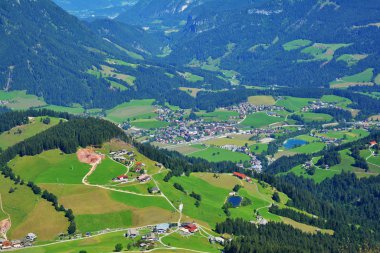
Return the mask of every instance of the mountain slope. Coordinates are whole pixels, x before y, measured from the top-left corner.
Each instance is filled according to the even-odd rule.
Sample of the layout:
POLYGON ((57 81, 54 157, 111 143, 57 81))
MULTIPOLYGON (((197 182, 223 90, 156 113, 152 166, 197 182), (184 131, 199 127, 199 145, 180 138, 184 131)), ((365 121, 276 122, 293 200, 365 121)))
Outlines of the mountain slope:
POLYGON ((106 44, 73 16, 69 15, 49 0, 39 0, 35 1, 29 0, 6 0, 0 2, 0 34, 1 38, 0 45, 0 72, 1 88, 5 90, 27 90, 32 93, 44 97, 48 103, 68 105, 72 103, 88 104, 89 106, 102 104, 107 96, 117 96, 114 91, 109 90, 106 83, 85 73, 91 66, 98 63, 105 58, 100 51, 107 51, 112 52, 114 49, 106 44))

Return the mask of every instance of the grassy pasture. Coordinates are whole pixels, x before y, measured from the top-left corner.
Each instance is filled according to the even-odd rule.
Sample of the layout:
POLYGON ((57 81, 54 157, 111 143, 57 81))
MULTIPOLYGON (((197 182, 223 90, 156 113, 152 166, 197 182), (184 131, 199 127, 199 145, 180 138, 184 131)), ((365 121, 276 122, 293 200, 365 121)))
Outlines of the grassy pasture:
POLYGON ((298 111, 302 109, 302 108, 306 106, 311 102, 315 100, 316 99, 309 98, 305 98, 289 97, 285 97, 282 99, 277 101, 276 104, 278 106, 282 106, 286 109, 290 111, 298 111))
POLYGON ((85 111, 83 107, 79 105, 71 107, 60 106, 54 105, 48 105, 42 108, 47 109, 59 112, 66 112, 71 114, 75 114, 76 115, 84 113, 85 111))
POLYGON ((88 179, 90 184, 105 185, 111 183, 113 178, 118 177, 116 176, 122 175, 127 172, 127 168, 123 165, 114 161, 108 157, 106 157, 97 167, 95 171, 90 175, 88 179))
POLYGON ((290 51, 302 48, 308 46, 312 43, 312 41, 303 39, 297 39, 299 40, 294 40, 286 43, 284 44, 283 45, 284 50, 289 51, 290 51))
POLYGON ((112 65, 126 66, 130 67, 134 69, 137 69, 139 65, 140 64, 131 63, 127 62, 117 59, 110 59, 110 58, 106 60, 106 62, 112 65))
POLYGON ((40 98, 34 95, 32 95, 26 94, 26 91, 9 91, 9 92, 0 90, 0 100, 9 102, 5 105, 5 106, 11 109, 16 110, 23 110, 28 109, 32 107, 36 107, 45 106, 46 104, 42 97, 40 98))
POLYGON ((191 236, 186 236, 188 237, 183 236, 178 233, 175 233, 168 236, 164 237, 162 241, 166 244, 171 246, 174 247, 185 248, 199 251, 210 252, 210 253, 215 252, 220 252, 222 248, 223 247, 218 244, 211 244, 209 243, 207 235, 202 235, 199 233, 197 233, 191 236))
POLYGON ((366 54, 344 54, 342 55, 335 60, 338 61, 342 61, 346 63, 348 67, 354 66, 355 65, 360 61, 368 57, 368 55, 366 54))
POLYGON ((138 119, 131 122, 131 125, 137 128, 144 129, 154 129, 166 127, 170 124, 169 123, 164 121, 160 121, 155 119, 138 119))
POLYGON ((369 132, 365 131, 367 130, 360 129, 352 129, 354 130, 344 131, 334 131, 332 130, 324 134, 320 134, 320 136, 324 136, 329 138, 344 139, 344 142, 349 142, 357 140, 360 138, 363 138, 369 135, 369 132))
POLYGON ((205 144, 210 145, 221 146, 228 145, 232 145, 243 146, 247 143, 250 146, 256 143, 247 139, 235 137, 228 137, 230 138, 225 137, 223 138, 217 138, 208 140, 204 142, 205 144))
POLYGON ((13 181, 0 176, 0 192, 3 204, 3 207, 10 216, 12 221, 12 226, 7 236, 11 239, 22 239, 27 233, 32 232, 36 233, 38 235, 39 241, 46 241, 53 240, 58 234, 67 230, 68 222, 62 212, 58 212, 47 202, 36 195, 34 195, 30 188, 25 185, 14 185, 13 181), (11 187, 16 190, 12 193, 8 193, 11 187))
POLYGON ((300 113, 295 113, 300 116, 306 122, 329 122, 334 119, 333 118, 331 115, 321 113, 304 112, 300 113))
POLYGON ((336 105, 342 108, 344 108, 346 109, 348 105, 352 104, 352 101, 349 99, 343 97, 332 95, 324 95, 321 99, 322 102, 335 104, 336 105))
POLYGON ((330 61, 333 59, 335 52, 336 51, 341 48, 350 46, 352 44, 330 44, 318 43, 314 43, 313 45, 303 49, 301 52, 313 58, 309 59, 303 60, 298 60, 298 62, 323 61, 330 61))
POLYGON ((247 161, 249 160, 249 156, 245 154, 231 151, 215 147, 208 147, 206 149, 189 154, 189 156, 194 157, 202 158, 207 160, 211 162, 231 161, 234 162, 247 161))
POLYGON ((250 150, 256 154, 260 154, 267 151, 268 149, 268 144, 258 143, 256 144, 254 144, 250 146, 250 150))
POLYGON ((249 97, 248 98, 248 102, 254 105, 274 105, 276 102, 272 96, 251 96, 249 97))
POLYGON ((374 73, 374 69, 372 68, 368 68, 362 72, 349 76, 345 76, 332 82, 330 82, 330 87, 333 88, 345 88, 353 86, 368 85, 373 85, 372 81, 374 73))
POLYGON ((197 95, 202 89, 198 88, 182 87, 178 88, 182 91, 184 91, 188 93, 193 97, 196 97, 197 95))
POLYGON ((60 119, 56 118, 50 117, 51 121, 49 125, 45 124, 39 120, 46 117, 37 117, 33 119, 32 119, 30 123, 29 124, 15 127, 8 131, 4 132, 0 135, 0 148, 5 149, 11 146, 37 134, 44 131, 53 126, 57 124, 58 124, 60 119), (18 132, 21 131, 21 133, 18 132))
POLYGON ((268 126, 274 123, 276 123, 284 121, 284 117, 279 117, 269 116, 264 112, 256 112, 258 113, 251 114, 247 116, 245 120, 241 123, 241 125, 247 127, 258 128, 268 126))
POLYGON ((377 75, 374 80, 375 84, 380 85, 380 74, 377 74, 377 75))
POLYGON ((185 73, 177 72, 178 74, 186 80, 193 83, 200 82, 204 81, 204 77, 193 74, 189 72, 183 72, 185 73))
POLYGON ((16 174, 21 176, 24 180, 31 181, 37 184, 46 183, 69 184, 76 184, 81 183, 82 179, 88 171, 90 166, 79 162, 75 154, 64 154, 57 150, 50 150, 34 156, 17 157, 9 162, 8 164, 16 174))
POLYGON ((309 154, 317 152, 323 150, 323 149, 325 146, 325 144, 321 142, 314 142, 312 143, 311 143, 304 145, 300 147, 295 148, 288 150, 288 151, 296 153, 309 154))
POLYGON ((216 110, 213 112, 208 112, 210 113, 201 112, 197 113, 196 112, 197 116, 201 117, 206 121, 227 121, 231 118, 229 117, 238 117, 239 115, 238 113, 234 111, 220 110, 216 110))
POLYGON ((124 103, 117 106, 112 109, 111 109, 106 112, 107 114, 106 118, 113 122, 120 123, 127 121, 127 119, 133 120, 140 119, 147 119, 151 118, 155 116, 154 112, 154 108, 152 105, 154 101, 153 99, 146 99, 142 100, 132 100, 129 102, 124 103))

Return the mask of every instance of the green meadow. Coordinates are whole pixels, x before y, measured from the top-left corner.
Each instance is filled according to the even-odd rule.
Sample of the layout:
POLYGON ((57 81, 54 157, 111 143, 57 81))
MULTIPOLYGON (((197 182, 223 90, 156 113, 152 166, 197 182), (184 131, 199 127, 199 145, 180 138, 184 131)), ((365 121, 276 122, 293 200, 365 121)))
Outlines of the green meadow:
MULTIPOLYGON (((53 240, 58 234, 67 230, 68 224, 67 220, 62 212, 57 212, 50 203, 33 193, 30 188, 25 185, 15 185, 14 182, 7 178, 4 178, 1 174, 0 179, 0 192, 4 210, 9 214, 12 222, 11 230, 7 234, 9 238, 16 239, 22 239, 28 232, 33 232, 37 234, 40 242, 53 240), (14 192, 10 193, 9 190, 13 188, 14 192)), ((2 213, 0 217, 4 218, 6 216, 2 213)))
POLYGON ((288 151, 296 153, 309 154, 317 152, 323 150, 325 146, 325 144, 321 142, 313 142, 296 148, 290 149, 288 151))
POLYGON ((89 183, 97 185, 104 185, 112 183, 112 179, 127 172, 127 168, 123 165, 114 161, 108 157, 106 157, 97 167, 95 171, 90 175, 88 179, 89 183))
POLYGON ((138 119, 131 122, 131 125, 137 128, 144 129, 154 129, 161 128, 169 126, 169 123, 164 121, 160 121, 155 119, 138 119))
POLYGON ((342 108, 346 108, 345 109, 349 106, 348 105, 352 104, 352 101, 349 99, 343 97, 332 95, 324 95, 321 99, 322 102, 335 104, 336 105, 342 108))
POLYGON ((174 233, 170 235, 163 238, 162 242, 173 247, 185 248, 198 251, 209 252, 211 253, 214 252, 216 253, 221 251, 222 247, 218 244, 210 244, 207 235, 202 235, 199 233, 197 233, 191 236, 183 236, 178 233, 174 233))
POLYGON ((89 170, 89 164, 80 163, 75 154, 64 154, 58 150, 49 150, 35 156, 16 157, 7 164, 12 168, 16 175, 20 175, 24 180, 33 182, 37 184, 47 183, 66 184, 77 184, 81 183, 83 178, 89 170))
POLYGON ((284 97, 284 98, 277 101, 276 104, 277 106, 281 106, 290 111, 300 111, 303 107, 307 106, 310 102, 314 101, 316 99, 306 98, 288 97, 284 97))
POLYGON ((231 161, 234 162, 247 161, 249 160, 249 156, 245 154, 231 151, 220 148, 214 147, 208 147, 206 149, 189 154, 189 156, 194 157, 202 158, 211 162, 231 161))
POLYGON ((207 121, 227 121, 232 117, 238 117, 239 115, 238 113, 234 111, 220 110, 215 110, 217 111, 207 113, 201 112, 196 114, 200 117, 207 121))
POLYGON ((37 134, 44 131, 53 126, 59 123, 60 119, 51 117, 49 118, 51 119, 50 124, 45 124, 40 121, 42 119, 47 117, 36 117, 28 124, 20 126, 15 127, 8 131, 4 132, 0 134, 0 148, 5 149, 11 146, 37 134))
POLYGON ((68 113, 77 115, 78 114, 83 114, 85 111, 83 107, 79 105, 73 106, 74 107, 69 107, 53 105, 48 105, 42 108, 47 109, 59 112, 66 112, 68 113))
POLYGON ((332 82, 330 82, 330 87, 333 88, 346 88, 351 86, 362 85, 373 85, 372 81, 374 74, 374 69, 372 68, 368 68, 362 72, 349 76, 345 76, 332 82))
POLYGON ((302 120, 309 123, 310 122, 329 122, 333 120, 333 118, 331 115, 320 113, 304 112, 300 112, 295 114, 301 116, 302 120))
POLYGON ((330 44, 318 43, 314 43, 313 45, 303 49, 301 52, 304 54, 308 55, 312 59, 298 60, 298 62, 323 61, 329 61, 333 59, 335 53, 338 49, 350 46, 352 44, 330 44))
POLYGON ((106 112, 107 115, 106 118, 114 122, 119 123, 123 123, 129 119, 132 121, 138 119, 147 119, 155 117, 154 108, 152 105, 154 101, 153 99, 146 99, 142 100, 132 100, 128 102, 123 103, 111 109, 106 112))
POLYGON ((254 105, 274 105, 276 102, 273 96, 251 96, 249 97, 248 98, 248 102, 254 105))
POLYGON ((360 61, 368 57, 368 55, 366 54, 344 54, 342 55, 335 60, 338 61, 342 61, 346 63, 348 67, 354 66, 355 65, 360 61))
POLYGON ((272 124, 284 121, 284 117, 280 117, 268 116, 267 113, 263 112, 259 112, 248 115, 246 118, 241 124, 242 126, 254 128, 258 128, 268 126, 272 124))
POLYGON ((294 40, 286 43, 284 44, 283 45, 284 50, 289 51, 299 49, 308 46, 312 43, 312 41, 303 39, 297 39, 299 40, 294 40))
POLYGON ((11 109, 16 110, 24 110, 28 109, 32 107, 36 107, 45 106, 46 104, 42 97, 40 98, 34 95, 27 94, 26 91, 5 91, 1 90, 0 93, 0 100, 9 102, 5 105, 5 106, 11 109))

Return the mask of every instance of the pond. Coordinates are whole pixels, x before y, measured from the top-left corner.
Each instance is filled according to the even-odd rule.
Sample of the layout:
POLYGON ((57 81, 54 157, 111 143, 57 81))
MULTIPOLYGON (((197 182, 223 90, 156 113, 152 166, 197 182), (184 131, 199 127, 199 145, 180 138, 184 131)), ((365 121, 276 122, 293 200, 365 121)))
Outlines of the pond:
POLYGON ((240 204, 242 200, 242 198, 238 196, 232 196, 228 198, 228 202, 232 204, 233 207, 237 207, 241 205, 240 204))
POLYGON ((308 142, 300 139, 288 139, 288 140, 284 142, 284 147, 287 149, 291 149, 301 146, 308 144, 308 142))

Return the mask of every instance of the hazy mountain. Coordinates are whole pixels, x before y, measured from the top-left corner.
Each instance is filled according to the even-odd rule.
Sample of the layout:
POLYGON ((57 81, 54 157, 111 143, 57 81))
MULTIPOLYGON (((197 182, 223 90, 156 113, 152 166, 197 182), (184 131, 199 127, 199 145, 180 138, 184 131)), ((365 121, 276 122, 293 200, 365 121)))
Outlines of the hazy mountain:
POLYGON ((70 13, 84 19, 91 18, 101 18, 108 17, 112 18, 117 16, 125 10, 129 6, 134 4, 139 0, 54 0, 57 4, 66 10, 70 13))

